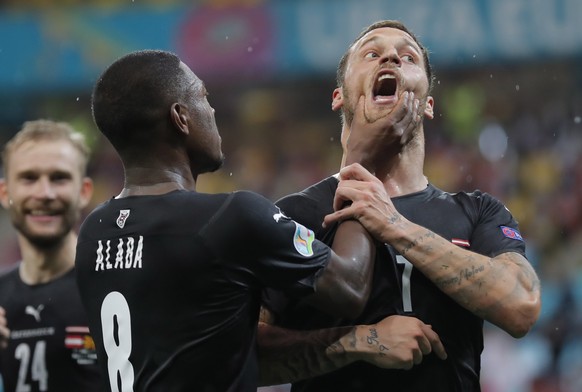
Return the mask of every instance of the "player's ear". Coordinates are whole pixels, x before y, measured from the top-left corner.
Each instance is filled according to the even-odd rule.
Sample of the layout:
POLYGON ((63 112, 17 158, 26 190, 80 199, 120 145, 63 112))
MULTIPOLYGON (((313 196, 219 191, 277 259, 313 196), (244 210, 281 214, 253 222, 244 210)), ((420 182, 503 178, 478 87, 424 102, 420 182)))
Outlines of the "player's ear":
POLYGON ((6 181, 4 178, 0 178, 0 202, 5 209, 8 209, 9 207, 10 202, 8 194, 6 181))
POLYGON ((81 209, 85 208, 89 203, 91 200, 93 194, 93 190, 94 188, 92 179, 88 177, 83 177, 82 182, 80 193, 80 205, 81 209))
POLYGON ((433 119, 434 117, 434 99, 432 96, 428 96, 426 100, 425 108, 424 111, 424 115, 426 118, 433 119))
POLYGON ((189 134, 189 128, 188 126, 189 116, 188 112, 185 107, 178 103, 172 103, 170 110, 170 118, 173 124, 178 130, 186 135, 189 134))
POLYGON ((343 89, 340 87, 338 87, 333 90, 332 97, 332 111, 336 111, 340 110, 343 106, 343 89))

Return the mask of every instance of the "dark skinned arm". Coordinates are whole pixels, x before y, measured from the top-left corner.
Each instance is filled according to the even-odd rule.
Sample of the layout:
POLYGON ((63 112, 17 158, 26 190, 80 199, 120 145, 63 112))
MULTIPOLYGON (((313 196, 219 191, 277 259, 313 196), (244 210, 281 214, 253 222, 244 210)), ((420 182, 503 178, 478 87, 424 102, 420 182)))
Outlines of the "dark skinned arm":
POLYGON ((328 264, 316 281, 316 292, 305 298, 305 301, 314 307, 333 315, 340 317, 356 318, 363 311, 370 294, 374 267, 375 247, 373 239, 360 223, 354 220, 348 220, 339 224, 332 247, 332 255, 328 264))

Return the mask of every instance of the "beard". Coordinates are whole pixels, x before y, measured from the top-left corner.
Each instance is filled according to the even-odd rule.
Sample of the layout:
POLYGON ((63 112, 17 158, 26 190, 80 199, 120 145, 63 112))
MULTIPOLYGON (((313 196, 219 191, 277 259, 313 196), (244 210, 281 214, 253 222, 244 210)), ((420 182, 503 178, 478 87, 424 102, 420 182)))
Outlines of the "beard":
POLYGON ((73 230, 74 222, 76 222, 77 216, 74 212, 70 212, 67 214, 63 215, 63 222, 57 229, 49 232, 40 232, 29 225, 25 220, 23 215, 12 214, 12 223, 16 230, 34 246, 40 249, 51 249, 61 244, 65 237, 73 230))
POLYGON ((342 117, 342 123, 348 126, 351 127, 352 122, 354 117, 354 110, 355 106, 352 102, 351 95, 349 90, 346 85, 342 87, 343 92, 344 106, 343 104, 341 113, 342 117))

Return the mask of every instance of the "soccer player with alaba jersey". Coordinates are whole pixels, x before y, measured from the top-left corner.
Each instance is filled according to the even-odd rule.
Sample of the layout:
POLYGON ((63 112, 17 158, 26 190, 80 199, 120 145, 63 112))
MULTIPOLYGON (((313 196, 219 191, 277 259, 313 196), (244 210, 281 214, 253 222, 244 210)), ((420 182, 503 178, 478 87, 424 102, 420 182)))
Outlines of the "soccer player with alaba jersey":
POLYGON ((256 340, 262 289, 272 287, 307 299, 323 310, 337 314, 356 314, 362 309, 369 293, 372 272, 374 245, 367 231, 356 221, 345 221, 338 230, 342 240, 330 247, 315 239, 312 231, 284 216, 275 205, 260 195, 246 191, 217 194, 206 194, 195 191, 198 174, 217 170, 222 164, 221 140, 203 82, 174 53, 146 50, 128 54, 113 63, 97 81, 93 94, 93 116, 98 127, 116 149, 123 163, 125 182, 120 194, 96 208, 86 219, 80 229, 76 258, 77 280, 97 349, 100 368, 110 391, 234 391, 256 391, 258 383, 256 340))
POLYGON ((330 249, 314 238, 313 232, 287 218, 272 204, 258 195, 248 192, 217 195, 208 195, 185 191, 175 191, 164 195, 132 197, 110 200, 91 213, 81 228, 77 254, 77 274, 83 285, 83 299, 92 317, 91 328, 97 343, 99 356, 114 385, 120 377, 122 385, 134 385, 134 390, 160 391, 181 390, 246 390, 248 385, 256 388, 257 373, 255 337, 261 289, 270 286, 287 291, 290 295, 302 297, 314 291, 316 279, 330 259, 330 249))

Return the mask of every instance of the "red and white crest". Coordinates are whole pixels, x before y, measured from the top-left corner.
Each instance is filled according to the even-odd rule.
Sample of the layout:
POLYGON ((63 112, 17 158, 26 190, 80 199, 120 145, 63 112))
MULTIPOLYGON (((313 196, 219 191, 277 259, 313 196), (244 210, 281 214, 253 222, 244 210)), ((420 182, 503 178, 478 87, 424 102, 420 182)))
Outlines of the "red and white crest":
POLYGON ((130 210, 128 209, 122 209, 124 210, 120 210, 120 213, 116 221, 117 224, 119 228, 123 228, 127 219, 128 219, 130 212, 130 210))

